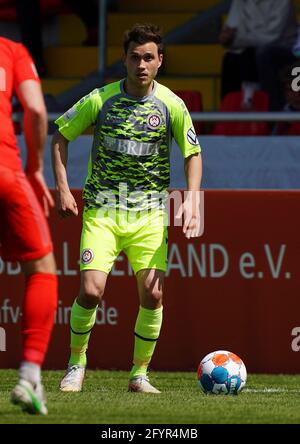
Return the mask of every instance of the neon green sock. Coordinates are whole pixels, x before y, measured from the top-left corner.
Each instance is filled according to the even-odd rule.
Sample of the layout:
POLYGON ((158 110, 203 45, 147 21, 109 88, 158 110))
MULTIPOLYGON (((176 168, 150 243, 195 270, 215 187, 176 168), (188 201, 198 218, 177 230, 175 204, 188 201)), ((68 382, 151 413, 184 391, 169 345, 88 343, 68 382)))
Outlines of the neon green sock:
POLYGON ((91 309, 87 309, 79 305, 75 299, 71 311, 70 327, 71 331, 71 354, 69 362, 69 365, 75 365, 86 366, 87 359, 86 358, 86 351, 88 347, 88 343, 91 331, 95 323, 97 307, 91 309))
POLYGON ((140 307, 135 326, 135 337, 133 366, 130 373, 130 378, 147 374, 147 368, 152 358, 162 323, 162 313, 163 307, 153 310, 140 307))

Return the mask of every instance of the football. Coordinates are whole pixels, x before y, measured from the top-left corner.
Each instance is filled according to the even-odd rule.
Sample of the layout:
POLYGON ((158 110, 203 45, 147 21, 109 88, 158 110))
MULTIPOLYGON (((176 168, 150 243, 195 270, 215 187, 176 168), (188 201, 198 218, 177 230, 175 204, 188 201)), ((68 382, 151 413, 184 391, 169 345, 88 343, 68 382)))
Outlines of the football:
POLYGON ((208 354, 201 360, 197 372, 197 378, 200 388, 207 394, 229 394, 236 395, 245 387, 247 376, 246 368, 241 358, 240 358, 235 354, 229 351, 219 350, 208 354))

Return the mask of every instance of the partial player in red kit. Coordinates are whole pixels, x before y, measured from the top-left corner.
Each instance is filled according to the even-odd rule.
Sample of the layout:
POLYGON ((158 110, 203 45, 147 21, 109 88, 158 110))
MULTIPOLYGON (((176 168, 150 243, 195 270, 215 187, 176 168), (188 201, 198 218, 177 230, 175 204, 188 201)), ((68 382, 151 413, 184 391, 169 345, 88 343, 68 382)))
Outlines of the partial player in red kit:
POLYGON ((19 371, 19 381, 12 392, 11 399, 13 403, 20 405, 22 409, 31 413, 48 414, 41 379, 41 367, 45 357, 53 325, 57 301, 57 287, 56 268, 48 225, 45 217, 53 203, 43 175, 43 152, 47 134, 47 117, 40 82, 31 57, 23 45, 0 37, 0 209, 0 242, 2 259, 9 261, 19 261, 26 278, 25 291, 22 312, 22 334, 23 346, 22 359, 19 371), (24 172, 22 166, 11 117, 12 108, 11 99, 15 92, 24 109, 24 131, 27 149, 27 164, 24 172))

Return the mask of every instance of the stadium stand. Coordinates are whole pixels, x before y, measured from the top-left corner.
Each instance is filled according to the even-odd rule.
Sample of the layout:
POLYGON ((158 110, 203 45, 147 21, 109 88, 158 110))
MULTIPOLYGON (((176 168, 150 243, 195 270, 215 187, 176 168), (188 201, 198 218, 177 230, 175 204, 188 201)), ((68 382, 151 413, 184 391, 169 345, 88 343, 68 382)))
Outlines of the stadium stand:
MULTIPOLYGON (((220 72, 223 49, 217 44, 196 44, 174 45, 170 44, 166 46, 164 68, 160 78, 165 85, 173 90, 199 91, 203 98, 203 108, 207 111, 213 111, 218 106, 219 86, 218 73, 220 72)), ((74 77, 78 81, 92 71, 97 69, 97 59, 98 51, 96 47, 84 47, 80 44, 84 38, 84 27, 78 18, 71 14, 64 14, 59 17, 59 46, 46 48, 47 69, 51 78, 43 82, 47 92, 53 93, 57 87, 57 93, 61 92, 68 81, 70 87, 74 85, 74 77)), ((108 66, 121 58, 120 44, 124 30, 130 27, 135 23, 144 21, 157 23, 166 33, 187 21, 197 13, 196 2, 187 5, 185 11, 178 9, 182 2, 168 3, 170 8, 169 12, 160 12, 158 3, 151 6, 153 10, 141 12, 141 4, 135 13, 129 10, 124 11, 124 3, 120 1, 120 11, 108 13, 108 27, 107 38, 108 42, 107 55, 108 66), (194 10, 188 9, 194 4, 194 10)), ((201 3, 201 9, 207 7, 201 3)), ((142 5, 146 8, 146 4, 142 1, 142 5)), ((133 8, 131 2, 128 7, 133 8)), ((209 4, 219 3, 215 1, 209 4)), ((114 79, 108 78, 108 82, 114 79)))
MULTIPOLYGON (((98 47, 86 47, 81 44, 86 37, 86 31, 83 23, 63 5, 61 0, 43 0, 42 4, 45 16, 56 14, 56 22, 57 44, 45 45, 45 55, 47 76, 43 81, 43 86, 45 93, 56 95, 75 85, 85 76, 97 68, 98 47), (60 6, 60 14, 57 13, 60 6)), ((223 50, 219 45, 215 44, 205 44, 167 45, 166 50, 164 70, 161 76, 161 81, 173 90, 199 91, 202 95, 204 111, 214 111, 218 106, 220 66, 223 50)), ((120 44, 124 30, 130 27, 135 23, 144 21, 157 23, 167 33, 208 8, 217 4, 218 0, 207 0, 199 2, 192 0, 185 2, 176 0, 171 2, 163 2, 155 1, 150 4, 146 2, 129 2, 119 1, 119 10, 108 14, 107 39, 108 43, 107 58, 108 66, 121 58, 120 44)), ((0 21, 15 20, 12 4, 11 0, 0 0, 0 21)), ((108 77, 107 82, 113 80, 108 77)))
MULTIPOLYGON (((270 134, 270 128, 268 124, 264 122, 217 122, 212 133, 215 135, 230 135, 237 136, 246 135, 251 136, 266 135, 270 134)), ((228 93, 223 100, 220 109, 221 112, 248 112, 241 108, 242 98, 242 91, 228 93)), ((269 99, 267 94, 262 91, 255 91, 253 98, 253 105, 251 111, 256 111, 265 112, 269 110, 269 99)))
MULTIPOLYGON (((44 18, 48 17, 54 14, 57 14, 64 10, 68 11, 66 7, 65 9, 61 0, 41 0, 41 7, 42 13, 44 18)), ((15 4, 14 0, 0 0, 0 21, 15 21, 17 17, 16 13, 15 4)))

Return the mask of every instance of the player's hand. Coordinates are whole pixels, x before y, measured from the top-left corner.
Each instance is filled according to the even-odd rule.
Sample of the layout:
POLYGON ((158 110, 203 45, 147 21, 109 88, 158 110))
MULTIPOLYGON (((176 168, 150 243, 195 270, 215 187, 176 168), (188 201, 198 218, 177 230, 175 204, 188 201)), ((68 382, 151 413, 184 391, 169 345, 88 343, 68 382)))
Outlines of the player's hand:
POLYGON ((182 219, 183 215, 183 232, 186 238, 199 237, 201 234, 200 211, 200 191, 195 191, 197 192, 192 192, 187 194, 185 200, 180 206, 178 211, 176 215, 176 219, 182 219))
POLYGON ((63 218, 65 218, 71 216, 76 216, 78 215, 78 211, 77 204, 74 197, 70 191, 58 191, 57 194, 56 205, 59 215, 63 218))
POLYGON ((54 206, 54 202, 44 178, 43 173, 39 170, 33 172, 27 172, 26 174, 29 181, 33 189, 42 208, 46 217, 48 217, 50 208, 54 206))
POLYGON ((236 28, 233 28, 228 26, 224 26, 219 36, 219 39, 220 43, 226 47, 230 46, 234 39, 236 34, 236 28))

